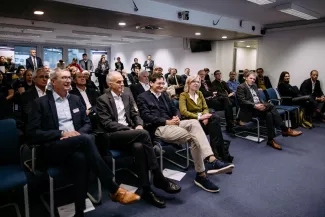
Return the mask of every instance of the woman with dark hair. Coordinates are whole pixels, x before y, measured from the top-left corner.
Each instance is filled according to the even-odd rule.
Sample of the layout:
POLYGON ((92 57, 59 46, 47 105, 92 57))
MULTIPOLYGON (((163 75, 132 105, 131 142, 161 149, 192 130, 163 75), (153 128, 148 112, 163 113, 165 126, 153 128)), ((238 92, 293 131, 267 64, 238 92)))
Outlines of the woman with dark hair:
POLYGON ((95 76, 98 77, 98 78, 100 93, 103 94, 105 89, 108 87, 106 81, 106 77, 109 72, 109 66, 108 62, 105 58, 105 55, 103 55, 102 54, 101 59, 98 63, 98 65, 95 71, 95 76))
POLYGON ((0 112, 0 119, 3 119, 8 117, 12 112, 12 104, 11 99, 12 99, 14 95, 14 91, 9 83, 8 83, 6 78, 2 71, 0 71, 0 112))
POLYGON ((77 62, 77 58, 73 58, 72 62, 70 62, 72 63, 68 65, 69 69, 71 68, 69 67, 74 67, 72 66, 77 67, 77 70, 78 68, 81 73, 83 71, 79 64, 77 62))
POLYGON ((286 100, 283 100, 284 104, 291 105, 298 105, 302 108, 301 112, 300 117, 302 121, 302 126, 306 128, 310 128, 312 127, 311 120, 312 115, 316 108, 314 99, 310 96, 306 95, 307 96, 302 96, 299 91, 298 87, 290 85, 290 76, 289 72, 285 71, 283 71, 280 75, 279 81, 278 84, 278 90, 282 98, 283 97, 290 97, 290 101, 286 100), (308 121, 304 120, 305 117, 308 121), (304 118, 304 114, 305 112, 305 116, 304 118))

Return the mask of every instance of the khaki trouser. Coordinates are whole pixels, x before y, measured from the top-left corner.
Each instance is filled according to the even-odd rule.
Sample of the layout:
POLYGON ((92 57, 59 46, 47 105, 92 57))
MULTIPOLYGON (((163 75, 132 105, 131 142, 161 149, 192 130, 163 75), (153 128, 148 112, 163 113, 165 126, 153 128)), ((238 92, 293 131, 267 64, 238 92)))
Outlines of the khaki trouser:
POLYGON ((189 120, 181 120, 179 126, 175 125, 170 125, 162 126, 158 127, 155 133, 156 136, 165 142, 172 143, 180 144, 184 144, 188 141, 190 144, 192 157, 194 162, 195 170, 199 173, 205 171, 204 160, 207 157, 213 155, 209 142, 198 120, 193 119, 189 120))

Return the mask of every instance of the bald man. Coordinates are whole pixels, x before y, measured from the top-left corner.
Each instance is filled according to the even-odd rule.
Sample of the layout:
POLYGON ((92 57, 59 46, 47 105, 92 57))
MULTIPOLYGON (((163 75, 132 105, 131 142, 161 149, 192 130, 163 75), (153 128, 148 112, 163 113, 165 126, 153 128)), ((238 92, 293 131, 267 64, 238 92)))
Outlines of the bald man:
POLYGON ((42 68, 43 67, 43 63, 41 58, 36 56, 36 51, 35 49, 31 49, 30 52, 30 57, 26 59, 26 68, 27 70, 30 69, 34 71, 35 70, 39 68, 42 68))
POLYGON ((120 72, 113 71, 108 74, 106 80, 110 90, 97 99, 97 112, 99 120, 99 128, 106 132, 105 137, 106 135, 109 141, 110 141, 108 145, 110 149, 120 150, 133 153, 141 187, 143 190, 142 198, 148 202, 159 208, 165 208, 166 206, 165 202, 161 199, 157 197, 155 192, 151 189, 148 174, 148 170, 151 170, 154 176, 153 183, 156 187, 161 189, 169 193, 177 193, 181 191, 181 188, 175 183, 163 176, 156 159, 149 133, 143 129, 143 122, 135 108, 135 104, 130 95, 123 94, 124 84, 124 80, 120 72))

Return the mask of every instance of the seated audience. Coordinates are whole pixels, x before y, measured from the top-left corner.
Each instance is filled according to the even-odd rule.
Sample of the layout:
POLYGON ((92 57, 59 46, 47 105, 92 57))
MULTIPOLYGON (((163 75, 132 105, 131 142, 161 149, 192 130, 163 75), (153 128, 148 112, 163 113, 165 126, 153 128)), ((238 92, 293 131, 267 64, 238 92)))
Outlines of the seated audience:
POLYGON ((5 56, 0 56, 0 66, 6 67, 5 68, 3 73, 7 72, 6 68, 7 70, 7 67, 8 69, 6 60, 5 56))
POLYGON ((181 74, 182 82, 184 85, 186 82, 187 77, 190 76, 190 70, 191 69, 187 68, 184 70, 184 74, 182 76, 181 74))
POLYGON ((13 98, 14 94, 14 90, 13 90, 11 85, 8 83, 6 78, 2 71, 0 71, 0 112, 0 120, 3 119, 8 118, 12 112, 12 106, 11 99, 13 98))
POLYGON ((210 135, 210 145, 215 156, 217 156, 225 161, 232 161, 232 158, 228 159, 225 158, 224 147, 224 141, 221 129, 220 122, 220 117, 216 113, 210 114, 209 110, 203 95, 199 90, 201 83, 201 79, 198 75, 196 76, 191 76, 187 77, 187 80, 184 88, 184 92, 180 94, 179 102, 179 106, 180 112, 183 117, 187 119, 198 119, 203 129, 206 133, 210 135))
POLYGON ((131 76, 132 75, 134 80, 136 84, 140 82, 139 81, 138 76, 139 76, 140 68, 136 67, 135 67, 134 71, 131 72, 131 76))
POLYGON ((310 122, 312 116, 314 111, 316 110, 316 106, 317 102, 315 101, 311 95, 307 95, 303 96, 299 91, 298 87, 294 86, 294 87, 290 85, 290 76, 289 72, 283 71, 285 72, 282 72, 279 78, 278 86, 278 90, 280 94, 284 99, 281 104, 288 105, 298 105, 301 107, 300 112, 301 112, 300 116, 302 116, 304 112, 307 120, 302 122, 302 126, 306 128, 310 128, 313 126, 310 122), (286 100, 285 101, 285 97, 291 97, 290 101, 286 100))
POLYGON ((74 180, 75 213, 75 217, 84 217, 83 213, 85 208, 85 199, 87 190, 88 173, 90 169, 100 180, 102 184, 109 189, 111 200, 119 202, 123 204, 130 204, 140 199, 139 196, 124 189, 120 188, 118 184, 113 181, 113 174, 101 157, 94 142, 93 137, 88 133, 91 133, 91 127, 89 119, 86 115, 86 110, 79 97, 69 94, 71 79, 71 75, 69 71, 65 69, 64 70, 58 69, 50 75, 51 81, 53 88, 53 92, 37 99, 33 102, 32 107, 28 115, 27 137, 29 142, 33 144, 40 144, 40 150, 37 159, 44 168, 48 166, 56 166, 68 168, 74 180))
POLYGON ((56 68, 64 69, 65 68, 65 64, 63 60, 61 60, 63 59, 59 60, 58 64, 57 62, 56 68))
POLYGON ((293 136, 293 137, 301 135, 303 133, 300 131, 295 131, 287 127, 286 126, 280 115, 276 109, 272 104, 264 102, 259 96, 257 86, 255 85, 256 75, 254 72, 247 72, 246 82, 238 86, 236 96, 237 94, 237 98, 240 108, 241 108, 239 116, 240 120, 246 122, 250 121, 254 117, 260 117, 266 120, 267 134, 268 138, 266 144, 278 150, 282 150, 281 146, 274 141, 275 135, 275 128, 280 128, 283 136, 293 136))
POLYGON ((86 70, 85 70, 82 72, 85 77, 86 81, 86 87, 88 88, 92 88, 96 90, 97 92, 98 88, 95 84, 91 79, 90 74, 90 72, 86 70))
POLYGON ((230 172, 234 166, 233 164, 228 164, 218 160, 217 159, 212 151, 207 138, 198 120, 190 119, 192 120, 180 120, 177 110, 173 102, 163 90, 165 83, 163 75, 159 74, 153 74, 150 78, 150 83, 151 89, 143 93, 138 96, 138 105, 141 117, 143 119, 146 126, 152 137, 156 137, 161 140, 168 143, 184 144, 189 142, 191 147, 190 149, 194 163, 196 173, 195 184, 205 190, 211 192, 218 192, 220 189, 209 180, 205 171, 205 162, 207 167, 207 174, 213 174, 230 172))
POLYGON ((229 74, 229 79, 227 83, 227 84, 229 88, 232 92, 236 93, 237 88, 240 84, 236 79, 237 74, 236 73, 235 71, 231 71, 229 74))
POLYGON ((300 91, 302 95, 310 95, 316 102, 316 112, 317 114, 324 123, 325 121, 325 107, 324 105, 325 101, 325 97, 323 91, 322 91, 320 82, 318 79, 318 71, 316 70, 312 70, 310 73, 310 79, 306 79, 301 85, 300 87, 300 91))
POLYGON ((166 205, 162 199, 157 197, 155 192, 151 189, 148 175, 148 171, 152 171, 154 176, 153 181, 154 186, 163 190, 169 193, 177 193, 181 191, 181 188, 175 183, 164 177, 156 159, 149 133, 143 129, 143 122, 135 108, 134 103, 130 96, 126 95, 122 92, 124 87, 123 78, 120 72, 113 71, 107 77, 107 82, 110 90, 98 98, 97 103, 97 112, 99 120, 99 127, 106 132, 107 137, 109 140, 109 149, 121 150, 123 151, 132 152, 135 158, 135 163, 138 173, 140 184, 143 191, 142 198, 155 206, 165 209, 166 205))
POLYGON ((269 88, 272 88, 272 85, 268 76, 264 76, 264 72, 263 68, 259 68, 256 70, 257 74, 256 80, 255 82, 258 88, 258 89, 265 90, 269 88))
POLYGON ((20 105, 21 101, 21 94, 26 91, 27 91, 31 88, 35 86, 34 85, 32 74, 32 70, 30 69, 29 69, 24 72, 22 79, 18 79, 13 82, 12 86, 15 92, 14 99, 15 97, 15 103, 19 105, 20 105))
POLYGON ((81 67, 77 62, 77 58, 73 58, 71 64, 68 65, 69 68, 74 67, 76 67, 81 73, 83 71, 81 67))
POLYGON ((138 63, 138 58, 134 58, 134 62, 131 67, 131 72, 135 72, 135 70, 136 68, 141 69, 141 65, 142 64, 138 63))
POLYGON ((173 68, 169 67, 167 72, 164 76, 165 80, 167 81, 169 76, 171 72, 171 69, 173 68))
POLYGON ((173 86, 175 89, 175 93, 177 96, 181 93, 183 92, 184 88, 184 84, 182 79, 181 76, 177 75, 177 71, 174 67, 172 70, 171 68, 171 72, 170 75, 169 75, 167 80, 168 86, 173 86))
MULTIPOLYGON (((206 73, 204 70, 200 70, 198 73, 201 79, 201 85, 200 90, 206 100, 208 107, 214 109, 218 111, 223 110, 225 111, 225 117, 227 126, 226 129, 227 132, 233 134, 236 132, 233 128, 233 116, 232 103, 227 94, 223 96, 222 93, 225 94, 224 92, 221 92, 218 96, 218 92, 214 91, 212 85, 209 81, 205 80, 206 73)), ((221 75, 217 73, 216 72, 216 76, 218 77, 221 75)))
POLYGON ((124 86, 129 87, 131 85, 136 83, 131 73, 127 73, 126 70, 122 70, 122 71, 121 73, 124 79, 124 86))
POLYGON ((7 57, 6 72, 15 72, 16 68, 15 62, 14 64, 12 61, 12 57, 7 57))
POLYGON ((83 73, 84 72, 77 72, 74 79, 76 86, 72 88, 72 89, 69 93, 80 97, 82 103, 86 109, 86 114, 89 115, 92 111, 96 112, 96 102, 99 95, 97 91, 93 88, 87 88, 86 85, 86 79, 83 73))
POLYGON ((207 82, 211 83, 210 74, 209 76, 210 70, 207 68, 205 68, 203 69, 206 74, 204 80, 209 81, 207 82))
POLYGON ((27 124, 28 119, 27 121, 28 113, 32 111, 30 111, 32 102, 36 99, 45 95, 46 95, 46 88, 49 78, 49 76, 47 72, 45 72, 43 68, 40 68, 33 72, 33 80, 35 84, 35 86, 34 86, 27 91, 23 92, 21 96, 22 119, 25 124, 27 124))
POLYGON ((144 70, 139 73, 139 83, 131 85, 130 88, 134 98, 137 102, 137 97, 142 93, 150 89, 149 80, 149 72, 148 72, 144 70))

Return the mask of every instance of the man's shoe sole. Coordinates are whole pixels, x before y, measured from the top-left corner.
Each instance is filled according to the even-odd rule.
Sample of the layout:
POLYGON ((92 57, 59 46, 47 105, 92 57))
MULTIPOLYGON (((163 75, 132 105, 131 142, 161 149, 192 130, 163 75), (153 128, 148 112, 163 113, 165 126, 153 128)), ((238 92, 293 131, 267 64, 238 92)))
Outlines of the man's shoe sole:
POLYGON ((231 172, 234 167, 234 165, 229 165, 229 166, 219 169, 208 170, 207 173, 208 174, 212 175, 213 174, 222 174, 226 173, 231 172))
POLYGON ((203 189, 208 192, 215 193, 219 192, 220 190, 221 189, 215 190, 211 190, 207 189, 198 182, 195 180, 194 179, 194 183, 199 187, 203 189))

